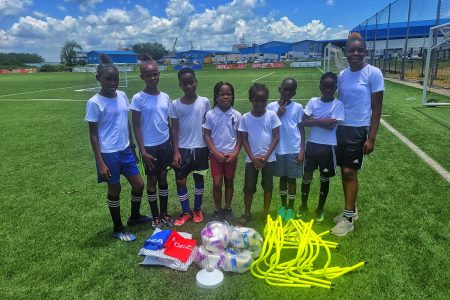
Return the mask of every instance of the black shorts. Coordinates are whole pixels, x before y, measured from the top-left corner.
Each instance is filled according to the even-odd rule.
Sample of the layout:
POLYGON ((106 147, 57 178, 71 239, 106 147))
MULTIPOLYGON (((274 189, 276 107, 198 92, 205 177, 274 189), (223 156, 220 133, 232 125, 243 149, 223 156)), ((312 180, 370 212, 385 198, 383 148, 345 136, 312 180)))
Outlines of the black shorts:
POLYGON ((361 169, 363 161, 364 153, 364 144, 368 138, 369 127, 365 126, 361 127, 341 126, 338 126, 336 135, 337 137, 337 146, 336 150, 337 164, 341 167, 343 167, 357 170, 361 169))
POLYGON ((311 142, 307 142, 305 154, 304 172, 312 172, 319 168, 321 176, 326 177, 333 177, 336 173, 336 165, 335 146, 331 145, 321 144, 311 142))
POLYGON ((156 161, 153 161, 154 167, 153 169, 149 169, 147 165, 143 161, 144 165, 145 174, 150 176, 154 176, 160 172, 168 169, 172 166, 173 156, 172 147, 170 139, 162 144, 154 146, 145 147, 147 153, 156 158, 156 161))
POLYGON ((176 179, 182 179, 187 177, 191 172, 196 171, 200 171, 207 170, 209 167, 208 163, 209 157, 209 150, 206 146, 202 148, 192 148, 194 149, 179 148, 179 150, 181 157, 182 164, 179 168, 173 167, 174 171, 175 171, 176 179))
MULTIPOLYGON (((245 179, 243 191, 245 193, 249 193, 253 194, 256 192, 256 188, 258 177, 259 171, 254 168, 253 163, 249 163, 247 162, 245 166, 245 179)), ((274 172, 275 162, 266 162, 265 167, 261 170, 262 176, 261 185, 264 191, 271 191, 273 188, 273 178, 274 172)))

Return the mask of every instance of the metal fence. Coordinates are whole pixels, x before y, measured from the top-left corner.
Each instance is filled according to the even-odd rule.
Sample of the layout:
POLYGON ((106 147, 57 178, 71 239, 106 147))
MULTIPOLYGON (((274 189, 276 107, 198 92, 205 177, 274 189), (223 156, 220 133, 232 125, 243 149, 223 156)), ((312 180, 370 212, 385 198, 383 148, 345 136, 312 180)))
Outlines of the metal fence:
MULTIPOLYGON (((382 70, 386 77, 392 77, 412 81, 421 82, 424 76, 426 53, 428 45, 428 37, 430 27, 450 22, 450 0, 397 0, 360 24, 352 30, 360 33, 366 41, 369 62, 382 70)), ((439 62, 437 71, 444 80, 435 82, 439 87, 450 88, 450 47, 443 47, 437 55, 439 62)))

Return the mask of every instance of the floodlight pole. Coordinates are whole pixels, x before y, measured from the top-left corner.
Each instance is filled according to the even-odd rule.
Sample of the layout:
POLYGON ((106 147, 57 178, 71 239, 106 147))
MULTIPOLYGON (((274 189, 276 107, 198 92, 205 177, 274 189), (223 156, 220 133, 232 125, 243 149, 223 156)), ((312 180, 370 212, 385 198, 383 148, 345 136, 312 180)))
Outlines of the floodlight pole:
POLYGON ((404 80, 405 76, 405 70, 406 56, 408 44, 409 34, 410 22, 411 12, 411 8, 412 0, 409 0, 408 17, 407 26, 407 30, 405 40, 403 56, 402 63, 402 71, 401 80, 404 80))

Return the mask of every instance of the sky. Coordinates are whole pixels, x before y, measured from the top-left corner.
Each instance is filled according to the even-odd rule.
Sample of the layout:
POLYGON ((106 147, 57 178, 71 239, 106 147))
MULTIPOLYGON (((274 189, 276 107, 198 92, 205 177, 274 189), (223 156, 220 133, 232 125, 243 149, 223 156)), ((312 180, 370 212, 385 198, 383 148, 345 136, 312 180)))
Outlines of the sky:
POLYGON ((98 0, 0 0, 0 52, 18 52, 39 53, 48 62, 59 61, 59 50, 66 40, 74 40, 82 46, 83 51, 100 50, 113 50, 128 47, 138 42, 160 42, 170 51, 177 37, 176 51, 189 50, 192 42, 194 49, 230 50, 234 44, 244 37, 246 43, 255 43, 259 44, 274 40, 292 42, 308 39, 316 40, 345 38, 350 30, 388 5, 392 0, 361 1, 333 0, 139 0, 135 1, 125 0, 114 1, 98 0))

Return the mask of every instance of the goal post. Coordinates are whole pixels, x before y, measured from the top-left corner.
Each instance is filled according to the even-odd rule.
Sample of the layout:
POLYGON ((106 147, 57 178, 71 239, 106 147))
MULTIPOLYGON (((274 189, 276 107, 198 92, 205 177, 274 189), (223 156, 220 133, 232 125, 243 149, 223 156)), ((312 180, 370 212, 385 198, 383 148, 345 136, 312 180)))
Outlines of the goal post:
MULTIPOLYGON (((85 88, 74 90, 80 92, 85 92, 85 91, 97 93, 101 88, 99 82, 97 82, 96 77, 97 72, 98 64, 88 64, 84 66, 85 80, 85 88)), ((120 63, 114 63, 118 70, 119 74, 119 88, 124 88, 128 87, 128 73, 134 71, 134 64, 120 63)))
POLYGON ((328 43, 324 48, 323 65, 324 71, 328 72, 331 71, 337 73, 346 68, 348 64, 344 53, 342 49, 341 48, 331 44, 332 43, 328 43))
POLYGON ((423 88, 422 101, 422 105, 427 106, 450 106, 450 23, 435 26, 430 28, 428 40, 426 61, 424 73, 423 88), (447 96, 441 96, 437 94, 432 94, 434 88, 441 89, 443 90, 443 94, 447 94, 447 96))

